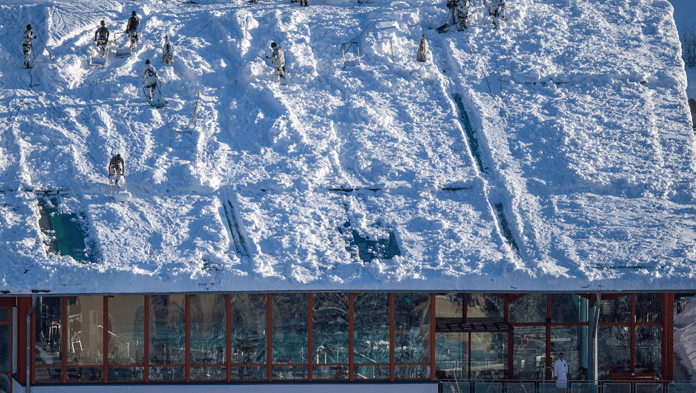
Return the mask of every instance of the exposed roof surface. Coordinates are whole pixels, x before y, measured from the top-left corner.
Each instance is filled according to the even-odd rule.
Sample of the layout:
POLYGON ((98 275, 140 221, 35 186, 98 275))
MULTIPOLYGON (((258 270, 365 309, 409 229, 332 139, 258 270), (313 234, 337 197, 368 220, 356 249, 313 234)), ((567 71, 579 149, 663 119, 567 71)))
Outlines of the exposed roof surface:
POLYGON ((437 33, 448 12, 442 1, 416 0, 358 4, 345 0, 317 1, 310 8, 264 0, 255 5, 201 0, 199 4, 146 2, 135 9, 141 17, 140 46, 129 58, 109 58, 104 68, 89 67, 91 41, 98 22, 105 18, 113 33, 122 31, 132 9, 116 1, 39 1, 1 6, 0 101, 4 119, 0 124, 0 289, 14 295, 39 290, 63 293, 330 290, 611 291, 692 289, 696 271, 694 142, 685 90, 686 79, 671 5, 663 0, 620 2, 601 0, 509 0, 501 29, 495 29, 483 3, 471 8, 468 31, 437 33), (140 78, 145 58, 158 68, 168 106, 158 110, 145 103, 140 78), (28 22, 41 32, 56 60, 50 62, 40 39, 36 41, 38 61, 34 70, 21 69, 21 34, 28 22), (128 191, 116 189, 113 198, 107 186, 106 163, 116 151, 125 156, 128 191), (284 48, 288 83, 278 85, 269 59, 271 40, 284 48), (176 47, 173 66, 159 62, 165 33, 176 47), (429 43, 429 62, 414 61, 422 33, 429 43), (196 127, 189 127, 198 89, 201 95, 196 127))

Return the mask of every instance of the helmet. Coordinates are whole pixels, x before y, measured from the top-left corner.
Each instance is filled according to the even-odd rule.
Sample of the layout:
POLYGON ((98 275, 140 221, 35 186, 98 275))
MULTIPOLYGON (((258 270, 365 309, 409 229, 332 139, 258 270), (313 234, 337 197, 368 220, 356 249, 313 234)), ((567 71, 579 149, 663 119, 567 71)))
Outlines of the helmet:
POLYGON ((116 154, 115 158, 116 157, 117 158, 121 158, 121 156, 120 153, 116 154))
POLYGON ((148 59, 146 59, 145 64, 150 64, 150 60, 148 59))
POLYGON ((274 42, 271 42, 270 46, 272 47, 270 48, 274 48, 278 45, 274 42))
POLYGON ((30 30, 32 29, 32 25, 30 24, 29 24, 25 27, 30 30))
POLYGON ((132 11, 132 16, 136 16, 137 15, 136 11, 132 11))
POLYGON ((101 26, 105 26, 105 21, 103 20, 100 22, 101 26))

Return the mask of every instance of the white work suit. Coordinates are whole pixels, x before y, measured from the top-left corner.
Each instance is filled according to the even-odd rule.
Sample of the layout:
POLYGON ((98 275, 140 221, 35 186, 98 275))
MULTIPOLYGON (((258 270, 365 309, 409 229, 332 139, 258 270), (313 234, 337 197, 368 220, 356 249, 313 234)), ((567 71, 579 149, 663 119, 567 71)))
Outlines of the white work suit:
POLYGON ((146 88, 146 93, 150 102, 153 98, 154 94, 158 81, 156 69, 150 64, 146 64, 142 76, 142 81, 146 88))
POLYGON ((282 48, 278 44, 273 50, 272 55, 270 58, 274 66, 277 75, 284 79, 285 67, 285 63, 284 54, 282 48))
POLYGON ((23 40, 22 49, 24 56, 24 67, 29 67, 31 64, 30 57, 31 59, 31 51, 33 47, 33 41, 36 37, 30 29, 26 29, 24 33, 23 40))
POLYGON ((556 377, 556 387, 565 389, 567 386, 567 379, 568 365, 565 359, 558 359, 554 364, 554 374, 556 377))

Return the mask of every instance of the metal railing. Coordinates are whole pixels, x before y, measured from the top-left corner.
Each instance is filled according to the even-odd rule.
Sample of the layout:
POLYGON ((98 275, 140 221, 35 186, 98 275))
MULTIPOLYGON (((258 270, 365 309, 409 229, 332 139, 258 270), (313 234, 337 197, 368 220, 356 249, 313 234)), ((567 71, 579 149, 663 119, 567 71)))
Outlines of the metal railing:
POLYGON ((439 380, 439 393, 696 393, 696 384, 690 383, 679 383, 668 381, 659 381, 655 380, 647 381, 627 381, 605 380, 596 383, 589 381, 568 381, 564 384, 551 381, 496 380, 492 381, 470 380, 439 380))

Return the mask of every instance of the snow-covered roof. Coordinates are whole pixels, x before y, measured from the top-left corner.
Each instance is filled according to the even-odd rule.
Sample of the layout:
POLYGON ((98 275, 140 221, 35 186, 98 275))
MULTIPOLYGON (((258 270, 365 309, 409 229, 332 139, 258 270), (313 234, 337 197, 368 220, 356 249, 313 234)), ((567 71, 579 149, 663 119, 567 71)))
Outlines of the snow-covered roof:
POLYGON ((195 3, 54 0, 0 5, 0 109, 0 263, 3 268, 0 289, 10 294, 143 292, 387 290, 478 291, 613 291, 693 289, 696 272, 696 198, 694 141, 685 90, 686 78, 671 6, 664 0, 618 3, 606 0, 535 1, 509 0, 501 28, 495 29, 482 1, 471 7, 467 31, 437 32, 448 16, 443 0, 379 1, 315 0, 308 9, 292 3, 201 0, 195 3), (101 18, 114 33, 122 31, 133 9, 141 16, 139 48, 128 58, 109 58, 104 68, 89 67, 92 37, 101 18), (168 106, 157 110, 145 102, 140 76, 145 58, 158 68, 168 106), (40 38, 35 43, 38 60, 34 69, 22 70, 21 36, 27 22, 36 26, 56 61, 50 61, 40 38), (115 151, 126 157, 127 188, 109 192, 105 166, 115 151), (269 60, 271 40, 284 48, 288 84, 278 84, 269 60), (165 33, 175 46, 174 64, 165 67, 159 60, 165 33), (414 61, 422 34, 429 43, 428 63, 414 61), (196 126, 190 126, 199 89, 196 126))

